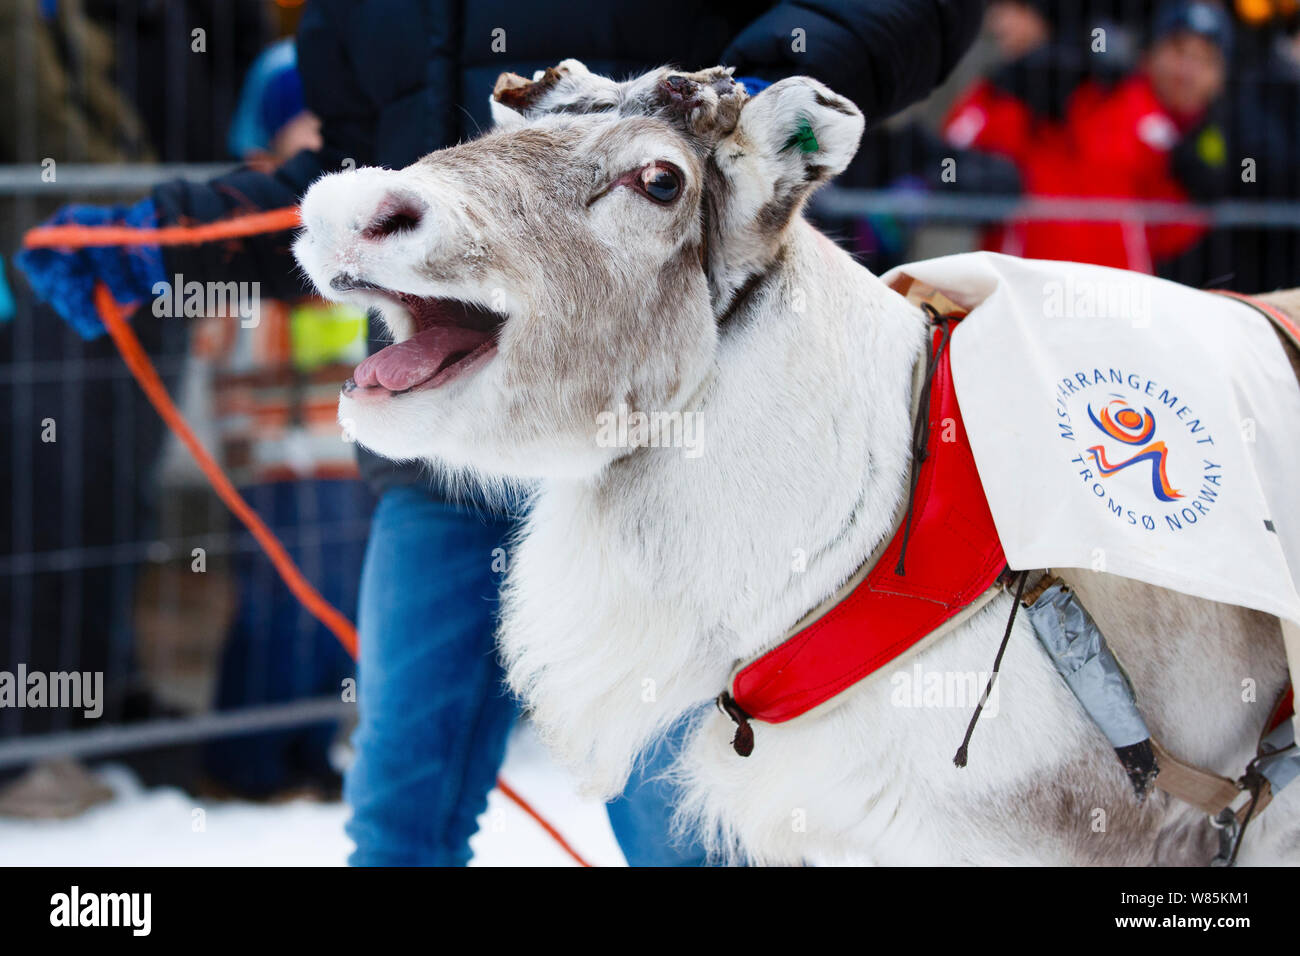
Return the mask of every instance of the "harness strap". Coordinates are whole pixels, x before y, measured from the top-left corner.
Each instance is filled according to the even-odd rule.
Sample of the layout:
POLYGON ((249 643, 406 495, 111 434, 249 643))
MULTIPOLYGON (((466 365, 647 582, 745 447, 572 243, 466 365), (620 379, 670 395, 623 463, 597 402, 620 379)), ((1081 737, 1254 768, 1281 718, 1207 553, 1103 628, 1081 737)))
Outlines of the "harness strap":
POLYGON ((1152 736, 1140 713, 1129 678, 1089 613, 1069 587, 1048 571, 1023 602, 1041 646, 1093 722, 1115 748, 1141 802, 1152 785, 1206 814, 1219 832, 1220 848, 1213 865, 1233 866, 1247 826, 1270 802, 1274 794, 1300 775, 1300 759, 1296 758, 1289 717, 1293 698, 1290 688, 1280 695, 1260 733, 1255 756, 1237 781, 1179 759, 1152 736))
POLYGON ((920 440, 913 464, 916 473, 910 508, 904 503, 901 525, 878 554, 873 554, 827 606, 819 606, 796 625, 794 633, 763 655, 738 665, 717 704, 738 724, 735 748, 742 756, 753 748, 750 719, 779 724, 834 701, 838 695, 924 641, 933 640, 1002 592, 995 584, 1006 563, 965 433, 952 379, 946 322, 932 329, 925 367, 931 382, 918 398, 917 436, 920 440))
POLYGON ((1163 747, 1156 738, 1152 737, 1151 743, 1157 757, 1159 772, 1155 779, 1155 787, 1199 809, 1212 817, 1216 817, 1235 802, 1243 791, 1234 780, 1189 764, 1176 757, 1163 747))
POLYGON ((1248 765, 1241 779, 1237 781, 1187 763, 1174 756, 1152 737, 1151 743, 1158 757, 1160 770, 1155 782, 1157 787, 1206 813, 1220 831, 1220 851, 1214 865, 1230 866, 1234 865, 1247 825, 1269 805, 1276 791, 1286 786, 1294 777, 1277 766, 1280 758, 1284 760, 1294 756, 1294 741, 1287 747, 1281 743, 1283 736, 1290 740, 1289 727, 1282 729, 1293 711, 1294 689, 1288 686, 1278 699, 1261 733, 1256 755, 1248 765), (1244 792, 1251 796, 1234 810, 1233 805, 1244 792))

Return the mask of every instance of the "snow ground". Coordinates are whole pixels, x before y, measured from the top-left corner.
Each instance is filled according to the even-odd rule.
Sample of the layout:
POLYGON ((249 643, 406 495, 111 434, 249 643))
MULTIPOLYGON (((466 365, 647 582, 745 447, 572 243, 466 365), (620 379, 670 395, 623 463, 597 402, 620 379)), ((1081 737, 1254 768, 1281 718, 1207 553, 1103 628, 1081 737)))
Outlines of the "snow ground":
MULTIPOLYGON (((73 866, 121 866, 132 865, 193 866, 261 865, 316 866, 344 865, 352 844, 342 830, 349 812, 343 804, 300 800, 277 805, 199 801, 175 788, 143 789, 132 773, 120 766, 108 765, 97 772, 117 797, 73 819, 52 821, 0 820, 0 865, 73 866), (203 829, 196 829, 197 811, 202 811, 203 829)), ((601 803, 579 797, 574 780, 551 763, 530 730, 523 725, 513 734, 501 775, 567 838, 573 847, 595 865, 625 866, 601 803)), ((474 866, 559 866, 575 864, 542 829, 511 801, 493 789, 478 832, 471 842, 474 866)))

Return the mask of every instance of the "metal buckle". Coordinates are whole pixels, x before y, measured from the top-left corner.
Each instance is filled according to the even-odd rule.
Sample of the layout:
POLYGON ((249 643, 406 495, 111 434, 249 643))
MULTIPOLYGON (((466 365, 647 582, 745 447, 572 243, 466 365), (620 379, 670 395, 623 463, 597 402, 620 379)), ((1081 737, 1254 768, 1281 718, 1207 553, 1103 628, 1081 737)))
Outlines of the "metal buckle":
POLYGON ((1212 860, 1209 866, 1216 867, 1227 867, 1232 866, 1232 854, 1240 834, 1240 826, 1236 815, 1230 806, 1222 810, 1217 816, 1208 816, 1209 822, 1219 832, 1219 852, 1212 860))

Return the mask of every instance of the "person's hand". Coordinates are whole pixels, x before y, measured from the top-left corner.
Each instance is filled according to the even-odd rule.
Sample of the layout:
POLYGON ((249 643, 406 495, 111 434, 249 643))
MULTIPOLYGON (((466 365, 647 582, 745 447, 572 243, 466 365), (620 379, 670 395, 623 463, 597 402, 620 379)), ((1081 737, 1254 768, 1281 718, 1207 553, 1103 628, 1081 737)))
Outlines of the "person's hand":
POLYGON ((107 227, 150 229, 158 224, 152 200, 147 199, 131 206, 99 206, 74 204, 63 207, 41 227, 76 227, 67 246, 26 249, 14 259, 39 299, 51 305, 83 338, 92 339, 105 332, 94 304, 93 293, 96 282, 104 282, 116 300, 123 304, 141 301, 153 295, 154 285, 167 280, 160 247, 156 245, 95 245, 95 230, 107 227))

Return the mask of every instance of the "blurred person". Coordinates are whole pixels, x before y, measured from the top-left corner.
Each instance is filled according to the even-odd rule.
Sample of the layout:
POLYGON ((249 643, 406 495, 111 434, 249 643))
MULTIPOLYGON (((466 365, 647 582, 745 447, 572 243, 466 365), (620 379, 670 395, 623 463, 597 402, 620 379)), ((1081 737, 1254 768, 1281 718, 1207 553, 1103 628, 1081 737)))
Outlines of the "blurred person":
MULTIPOLYGON (((884 191, 904 196, 945 195, 1017 195, 1022 187, 1016 164, 1003 156, 949 144, 938 133, 955 100, 989 72, 1003 84, 1038 92, 1050 85, 1051 77, 1068 72, 1061 51, 1043 52, 1054 45, 1055 22, 1064 4, 1059 0, 992 0, 983 19, 981 37, 933 95, 886 122, 867 129, 855 160, 836 180, 836 188, 884 191), (1012 84, 1032 74, 1035 82, 1012 84)), ((813 214, 820 228, 832 235, 850 235, 853 252, 877 274, 910 260, 967 250, 973 241, 967 229, 903 214, 875 213, 860 217, 832 218, 814 205, 813 214)))
MULTIPOLYGON (((1008 196, 1024 193, 1028 152, 1043 139, 1053 138, 1065 118, 1067 105, 1081 85, 1088 83, 1092 91, 1107 91, 1136 64, 1130 27, 1118 21, 1110 4, 1096 2, 1079 4, 1054 0, 994 0, 985 16, 984 31, 994 51, 994 62, 949 104, 944 116, 938 119, 939 142, 962 171, 956 182, 970 184, 973 178, 965 174, 974 166, 977 187, 983 185, 985 166, 968 161, 974 156, 996 157, 1014 168, 1014 175, 1004 173, 989 182, 990 189, 974 188, 972 192, 1008 196), (1100 53, 1094 49, 1093 31, 1102 29, 1106 41, 1100 53)), ((984 248, 1004 249, 1004 225, 991 224, 980 230, 984 248)))
MULTIPOLYGON (((1235 58, 1222 108, 1231 158, 1225 191, 1229 198, 1250 203, 1300 201, 1300 31, 1294 17, 1283 19, 1271 5, 1264 2, 1254 12, 1259 22, 1238 28, 1236 47, 1242 51, 1235 58)), ((1212 284, 1241 292, 1294 286, 1300 279, 1300 228, 1237 224, 1217 226, 1201 241, 1181 255, 1159 266, 1161 276, 1193 286, 1212 284)), ((1236 4, 1239 17, 1246 19, 1240 3, 1236 4)))
MULTIPOLYGON (((491 125, 488 100, 499 73, 531 74, 566 57, 579 57, 595 72, 620 77, 668 62, 733 65, 749 86, 804 72, 854 100, 868 117, 882 118, 926 95, 962 54, 978 26, 983 0, 811 0, 764 2, 609 4, 589 9, 506 2, 466 4, 431 0, 356 2, 312 0, 304 10, 296 52, 307 105, 321 119, 322 149, 303 151, 270 173, 246 168, 210 183, 177 182, 160 187, 135 207, 65 211, 59 221, 138 226, 205 222, 293 205, 315 178, 348 164, 402 167, 491 125), (798 29, 815 57, 790 40, 798 29), (493 51, 493 40, 504 40, 508 53, 493 51)), ((353 864, 463 864, 500 762, 515 709, 503 686, 493 638, 498 573, 512 515, 476 497, 456 497, 421 466, 388 462, 361 450, 361 470, 379 496, 362 574, 360 599, 359 724, 345 793, 354 811, 347 830, 357 844, 353 864)), ((309 294, 289 251, 291 230, 202 245, 26 253, 23 264, 35 289, 86 334, 98 333, 89 298, 96 279, 106 282, 119 302, 142 301, 156 279, 179 273, 188 281, 259 281, 265 294, 287 300, 309 294)), ((609 812, 628 862, 689 865, 703 861, 699 847, 670 847, 667 837, 671 795, 650 760, 609 812)))
POLYGON ((259 171, 270 172, 303 150, 318 151, 323 147, 319 118, 306 107, 297 62, 296 47, 292 38, 287 38, 269 46, 250 68, 228 136, 228 150, 231 155, 259 171))
POLYGON ((1145 80, 1156 103, 1168 113, 1181 128, 1188 128, 1198 121, 1223 92, 1232 40, 1232 25, 1222 8, 1205 0, 1175 0, 1158 11, 1153 27, 1152 41, 1146 57, 1144 75, 1134 78, 1129 85, 1141 89, 1145 80))
POLYGON ((995 0, 989 4, 986 16, 985 28, 992 37, 1001 55, 1008 61, 1016 61, 1047 45, 1051 38, 1052 29, 1046 12, 1042 5, 1022 0, 995 0))
MULTIPOLYGON (((194 330, 193 344, 219 436, 221 461, 242 494, 269 524, 291 540, 286 549, 328 602, 355 618, 366 524, 375 503, 358 477, 353 450, 337 434, 337 385, 366 354, 366 317, 360 311, 314 298, 292 303, 261 300, 255 326, 241 330, 231 315, 205 315, 194 330), (321 525, 334 531, 322 539, 316 532, 321 525)), ((222 651, 214 705, 218 711, 338 694, 354 666, 330 631, 309 615, 267 564, 251 537, 235 523, 241 542, 232 557, 237 606, 222 651)), ((292 792, 336 797, 341 780, 330 759, 338 722, 329 722, 213 740, 204 747, 205 792, 265 800, 292 792)), ((320 122, 306 107, 292 38, 270 45, 250 67, 228 137, 230 153, 268 174, 303 150, 321 149, 320 122)))
POLYGON ((1095 15, 1088 12, 1104 4, 1071 5, 1053 0, 994 0, 986 14, 985 27, 1000 60, 956 101, 944 123, 946 139, 955 146, 980 148, 982 142, 991 140, 1003 144, 1002 153, 1027 141, 1044 125, 1064 120, 1069 102, 1081 85, 1088 83, 1093 90, 1107 90, 1136 65, 1128 28, 1099 10, 1095 15), (1105 40, 1099 45, 1093 34, 1100 29, 1105 40))
MULTIPOLYGON (((1112 89, 1092 77, 1075 88, 1057 112, 1037 109, 1030 103, 983 83, 955 106, 944 130, 950 143, 991 151, 1016 162, 1027 195, 1048 198, 1146 199, 1178 203, 1218 198, 1226 187, 1227 149, 1218 112, 1232 44, 1232 25, 1222 8, 1205 0, 1172 0, 1158 9, 1152 26, 1151 39, 1140 67, 1112 89)), ((1154 272, 1157 263, 1187 250, 1205 231, 1194 222, 1149 224, 1128 220, 1119 222, 1045 221, 1013 222, 989 232, 984 247, 1025 257, 1070 260, 1154 272)))

